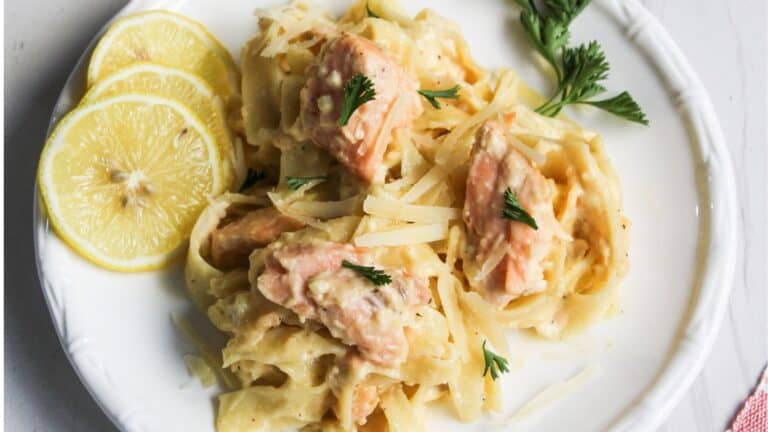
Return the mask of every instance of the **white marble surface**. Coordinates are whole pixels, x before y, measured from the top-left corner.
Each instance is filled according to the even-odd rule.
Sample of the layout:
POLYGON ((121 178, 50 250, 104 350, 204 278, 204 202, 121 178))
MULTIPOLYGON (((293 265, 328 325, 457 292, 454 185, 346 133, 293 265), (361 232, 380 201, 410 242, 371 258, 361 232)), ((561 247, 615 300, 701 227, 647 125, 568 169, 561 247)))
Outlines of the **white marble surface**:
MULTIPOLYGON (((126 0, 6 0, 5 9, 6 183, 19 185, 6 194, 6 237, 5 376, 6 380, 5 431, 109 431, 114 429, 76 378, 57 342, 36 278, 31 238, 31 200, 34 171, 51 109, 71 67, 96 30, 126 0)), ((739 266, 727 317, 711 355, 700 377, 661 429, 665 431, 722 431, 750 390, 768 359, 768 289, 768 259, 766 247, 768 164, 766 61, 766 0, 642 0, 645 5, 663 22, 699 73, 716 106, 733 157, 738 182, 744 243, 740 249, 739 266)))

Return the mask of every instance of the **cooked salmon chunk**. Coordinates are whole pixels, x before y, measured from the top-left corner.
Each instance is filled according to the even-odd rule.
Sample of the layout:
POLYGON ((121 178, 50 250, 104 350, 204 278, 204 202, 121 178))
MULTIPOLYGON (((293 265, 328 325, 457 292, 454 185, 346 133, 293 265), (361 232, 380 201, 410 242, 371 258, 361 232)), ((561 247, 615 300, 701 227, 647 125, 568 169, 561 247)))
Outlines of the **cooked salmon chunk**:
POLYGON ((374 43, 360 36, 349 34, 342 34, 325 45, 316 63, 310 67, 308 80, 301 92, 301 117, 304 129, 315 144, 326 150, 350 170, 367 181, 372 181, 381 172, 383 156, 393 130, 407 125, 423 111, 418 94, 418 82, 413 78, 392 58, 374 43), (359 106, 352 114, 347 124, 341 127, 339 121, 344 101, 344 85, 357 74, 362 74, 373 82, 376 98, 359 106))
POLYGON ((404 329, 411 320, 416 306, 430 303, 431 297, 426 280, 409 274, 399 269, 380 269, 390 276, 392 282, 377 286, 357 271, 341 266, 344 261, 365 266, 376 266, 367 252, 350 245, 324 241, 273 246, 264 259, 264 270, 256 279, 256 287, 266 298, 295 312, 301 320, 315 320, 327 327, 331 334, 346 344, 356 346, 364 358, 374 363, 387 366, 394 366, 405 360, 408 350, 404 329))
POLYGON ((360 385, 355 389, 354 400, 352 408, 352 418, 355 423, 360 424, 365 424, 365 421, 370 414, 374 411, 379 402, 378 388, 374 385, 360 385))
POLYGON ((509 144, 501 122, 488 120, 477 132, 473 148, 466 188, 466 196, 463 215, 467 230, 467 238, 475 266, 479 268, 497 263, 483 279, 472 284, 490 301, 501 306, 518 297, 542 291, 546 286, 543 270, 543 262, 551 248, 558 226, 553 210, 553 188, 541 172, 519 151, 509 144), (505 207, 505 192, 507 188, 515 195, 522 208, 535 219, 538 230, 521 222, 501 217, 505 207))
POLYGON ((211 236, 211 261, 214 266, 223 270, 227 270, 239 267, 248 267, 248 257, 255 248, 263 247, 275 240, 284 232, 293 231, 303 228, 303 223, 282 214, 273 207, 269 207, 250 211, 240 215, 234 220, 216 229, 211 236))

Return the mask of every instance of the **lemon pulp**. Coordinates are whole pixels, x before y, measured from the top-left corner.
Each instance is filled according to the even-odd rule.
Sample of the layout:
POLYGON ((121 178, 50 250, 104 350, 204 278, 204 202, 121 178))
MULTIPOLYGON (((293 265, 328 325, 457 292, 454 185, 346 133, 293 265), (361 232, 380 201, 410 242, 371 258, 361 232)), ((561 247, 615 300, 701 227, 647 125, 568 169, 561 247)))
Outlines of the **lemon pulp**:
POLYGON ((54 228, 65 241, 81 254, 100 265, 117 270, 131 271, 158 268, 172 260, 180 251, 199 213, 205 206, 209 197, 221 190, 222 178, 218 151, 211 133, 192 111, 175 101, 157 96, 134 94, 125 94, 81 107, 73 111, 62 120, 45 145, 39 169, 39 181, 43 198, 54 228))
POLYGON ((140 62, 133 64, 110 75, 96 83, 83 98, 82 104, 87 104, 120 94, 135 92, 162 96, 184 104, 193 110, 213 134, 219 150, 225 185, 229 186, 233 178, 233 159, 232 140, 226 124, 226 116, 221 100, 207 82, 195 75, 180 69, 157 64, 140 62))
POLYGON ((226 101, 232 96, 238 93, 239 79, 236 66, 228 51, 202 25, 183 16, 168 11, 155 10, 135 14, 119 19, 114 23, 96 46, 88 68, 88 86, 92 86, 99 80, 135 62, 154 62, 187 70, 203 77, 216 91, 226 101))

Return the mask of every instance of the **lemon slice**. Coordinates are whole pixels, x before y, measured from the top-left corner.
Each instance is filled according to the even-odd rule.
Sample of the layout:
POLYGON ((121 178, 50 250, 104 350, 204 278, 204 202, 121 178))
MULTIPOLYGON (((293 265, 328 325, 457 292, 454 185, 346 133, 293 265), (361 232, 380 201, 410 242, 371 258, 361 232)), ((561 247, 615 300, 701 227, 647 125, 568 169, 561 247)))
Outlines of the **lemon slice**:
POLYGON ((198 215, 207 204, 208 197, 220 191, 222 182, 218 151, 212 134, 190 109, 173 100, 156 96, 134 93, 117 96, 77 108, 61 120, 48 140, 41 156, 38 175, 41 194, 54 229, 73 248, 85 257, 102 266, 120 271, 135 271, 159 268, 170 262, 180 253, 198 215))
POLYGON ((207 82, 198 76, 180 69, 151 63, 141 62, 126 67, 98 81, 86 94, 81 103, 86 104, 124 93, 136 92, 161 96, 183 103, 193 110, 213 134, 222 158, 221 162, 225 185, 229 185, 234 178, 232 139, 226 124, 226 116, 221 100, 207 82))
POLYGON ((225 101, 238 92, 239 80, 236 66, 230 54, 204 26, 181 15, 161 10, 153 10, 127 16, 116 21, 101 39, 94 50, 88 69, 88 87, 92 86, 99 80, 126 66, 139 61, 147 61, 184 69, 202 76, 225 101))

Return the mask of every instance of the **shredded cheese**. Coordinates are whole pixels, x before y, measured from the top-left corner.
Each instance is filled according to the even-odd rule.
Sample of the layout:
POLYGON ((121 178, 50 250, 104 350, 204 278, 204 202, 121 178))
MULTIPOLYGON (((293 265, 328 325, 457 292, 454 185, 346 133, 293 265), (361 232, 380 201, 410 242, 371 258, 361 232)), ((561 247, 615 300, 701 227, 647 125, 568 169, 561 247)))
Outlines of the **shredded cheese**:
POLYGON ((493 99, 488 105, 451 131, 438 152, 435 158, 435 162, 449 172, 469 160, 471 145, 474 140, 470 137, 466 137, 467 133, 475 129, 484 122, 493 116, 509 107, 511 97, 513 93, 514 86, 513 82, 517 80, 516 74, 510 73, 502 73, 499 79, 500 82, 493 99))
POLYGON ((435 165, 414 185, 401 197, 401 201, 408 203, 414 202, 446 177, 445 172, 439 166, 435 165))
MULTIPOLYGON (((400 114, 401 107, 406 99, 398 97, 391 106, 385 115, 385 116, 378 133, 375 139, 372 147, 374 151, 383 153, 386 148, 387 140, 392 139, 392 130, 394 123, 398 118, 400 114)), ((383 179, 386 173, 385 171, 380 169, 376 174, 376 179, 383 179)))
POLYGON ((357 246, 364 247, 391 246, 400 246, 434 242, 447 238, 448 227, 448 223, 437 223, 439 224, 421 225, 407 225, 401 228, 397 228, 386 231, 372 232, 360 235, 354 238, 354 242, 357 246))
POLYGON ((199 379, 204 388, 208 388, 215 384, 215 376, 213 370, 200 356, 192 354, 184 354, 184 360, 188 370, 191 375, 199 379))
POLYGON ((447 222, 451 220, 458 219, 461 215, 461 210, 456 208, 433 206, 427 206, 407 204, 397 200, 369 195, 364 202, 363 209, 367 214, 385 218, 408 222, 424 223, 425 224, 447 222))
POLYGON ((526 145, 515 137, 512 134, 508 128, 504 127, 503 129, 508 143, 513 147, 519 151, 526 157, 537 165, 539 166, 543 165, 546 161, 546 155, 526 145))
POLYGON ((550 406, 560 399, 574 392, 591 378, 599 372, 599 366, 595 365, 590 365, 585 368, 575 375, 566 380, 549 385, 523 405, 510 416, 506 419, 498 423, 497 426, 504 427, 510 427, 524 420, 550 406))

